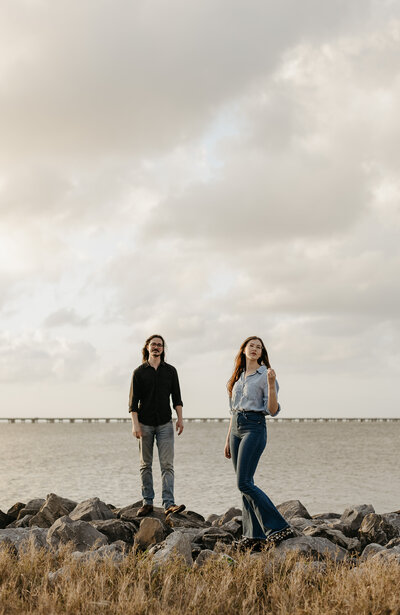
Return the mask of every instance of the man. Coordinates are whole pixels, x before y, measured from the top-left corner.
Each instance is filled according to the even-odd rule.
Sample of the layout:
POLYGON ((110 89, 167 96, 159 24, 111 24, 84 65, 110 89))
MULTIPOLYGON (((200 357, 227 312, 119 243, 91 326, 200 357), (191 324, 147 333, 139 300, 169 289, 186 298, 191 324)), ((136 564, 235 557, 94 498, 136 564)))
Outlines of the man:
POLYGON ((174 470, 173 466, 174 450, 174 433, 171 415, 170 396, 177 415, 176 430, 179 436, 183 432, 182 403, 177 370, 172 366, 165 362, 165 343, 162 335, 154 334, 147 339, 142 350, 142 365, 134 370, 131 383, 129 403, 129 410, 132 420, 132 433, 139 440, 140 460, 140 468, 143 503, 137 514, 141 517, 145 516, 153 511, 154 494, 152 468, 154 439, 157 445, 162 479, 162 502, 166 514, 181 512, 185 509, 185 505, 175 505, 174 496, 174 470))

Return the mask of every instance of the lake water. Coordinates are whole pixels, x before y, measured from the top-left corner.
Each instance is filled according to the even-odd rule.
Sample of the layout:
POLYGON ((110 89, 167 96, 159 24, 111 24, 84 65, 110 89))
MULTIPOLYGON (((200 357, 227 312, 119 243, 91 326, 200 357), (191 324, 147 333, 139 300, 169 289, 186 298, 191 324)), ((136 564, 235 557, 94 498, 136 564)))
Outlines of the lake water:
MULTIPOLYGON (((398 467, 400 432, 400 422, 386 423, 315 423, 275 422, 271 419, 268 423, 268 445, 261 459, 255 481, 276 503, 298 498, 312 514, 323 512, 342 512, 347 506, 370 502, 379 513, 400 510, 400 475, 398 467)), ((44 497, 50 492, 79 501, 94 496, 119 507, 140 500, 138 444, 132 435, 130 423, 74 423, 0 424, 0 509, 5 511, 17 501, 25 502, 35 497, 44 497)), ((175 461, 175 500, 204 515, 223 512, 232 506, 240 506, 241 499, 235 484, 235 477, 231 461, 224 459, 223 452, 228 423, 185 423, 184 433, 176 438, 175 461)), ((161 504, 158 458, 155 452, 153 471, 157 505, 161 504)))

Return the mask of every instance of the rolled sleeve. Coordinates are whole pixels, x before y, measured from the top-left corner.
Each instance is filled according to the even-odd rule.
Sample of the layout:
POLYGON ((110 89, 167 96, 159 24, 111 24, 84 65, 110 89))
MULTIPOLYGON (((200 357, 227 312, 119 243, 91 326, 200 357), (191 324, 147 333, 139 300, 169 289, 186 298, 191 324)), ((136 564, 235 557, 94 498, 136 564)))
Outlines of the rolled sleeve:
POLYGON ((182 406, 183 408, 183 400, 182 402, 180 387, 178 375, 176 370, 174 369, 171 394, 173 407, 175 408, 178 406, 182 406))

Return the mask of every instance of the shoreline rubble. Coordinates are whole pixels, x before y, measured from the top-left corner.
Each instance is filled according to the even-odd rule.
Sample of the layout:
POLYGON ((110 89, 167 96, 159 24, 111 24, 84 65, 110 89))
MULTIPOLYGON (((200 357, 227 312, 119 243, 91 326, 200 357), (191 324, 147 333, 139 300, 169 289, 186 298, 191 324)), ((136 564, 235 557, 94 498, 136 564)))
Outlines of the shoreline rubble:
MULTIPOLYGON (((206 518, 191 510, 166 517, 162 508, 155 507, 152 513, 143 518, 136 517, 142 501, 120 508, 107 504, 96 497, 78 502, 51 493, 45 498, 36 498, 26 503, 17 502, 6 512, 0 511, 0 546, 12 549, 16 556, 30 544, 39 549, 56 551, 68 543, 74 548, 70 558, 81 561, 110 559, 117 565, 133 550, 144 553, 153 558, 154 566, 158 567, 178 556, 189 566, 199 567, 210 558, 225 558, 234 563, 235 551, 231 543, 241 537, 242 531, 241 509, 231 508, 222 515, 213 514, 206 518)), ((339 562, 350 562, 355 566, 361 566, 370 558, 397 562, 400 566, 400 511, 377 515, 372 504, 356 505, 348 508, 342 513, 335 512, 321 513, 311 516, 304 505, 298 500, 292 500, 278 505, 278 509, 294 529, 296 536, 283 541, 273 549, 273 556, 278 562, 284 560, 288 553, 295 553, 317 562, 328 560, 339 562)), ((58 570, 49 574, 53 581, 63 573, 58 570)))

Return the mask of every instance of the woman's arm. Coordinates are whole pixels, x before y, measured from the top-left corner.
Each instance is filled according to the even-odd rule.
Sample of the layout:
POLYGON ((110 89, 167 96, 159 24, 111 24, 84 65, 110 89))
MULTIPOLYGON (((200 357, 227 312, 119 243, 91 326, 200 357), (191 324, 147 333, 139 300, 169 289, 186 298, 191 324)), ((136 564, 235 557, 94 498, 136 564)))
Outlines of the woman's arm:
POLYGON ((232 416, 230 420, 230 421, 227 435, 225 444, 224 453, 225 458, 229 459, 231 458, 230 443, 230 437, 232 422, 232 416))
POLYGON ((267 369, 268 391, 268 409, 269 413, 273 416, 277 413, 279 407, 278 402, 277 396, 276 381, 276 376, 275 371, 271 368, 267 369))

